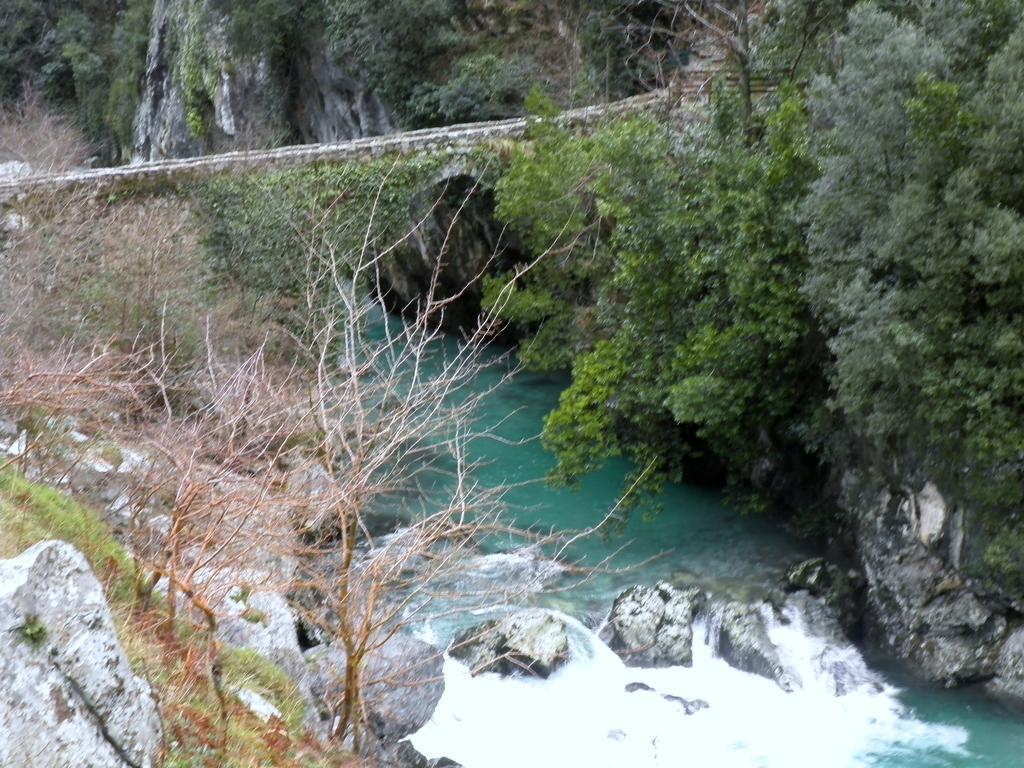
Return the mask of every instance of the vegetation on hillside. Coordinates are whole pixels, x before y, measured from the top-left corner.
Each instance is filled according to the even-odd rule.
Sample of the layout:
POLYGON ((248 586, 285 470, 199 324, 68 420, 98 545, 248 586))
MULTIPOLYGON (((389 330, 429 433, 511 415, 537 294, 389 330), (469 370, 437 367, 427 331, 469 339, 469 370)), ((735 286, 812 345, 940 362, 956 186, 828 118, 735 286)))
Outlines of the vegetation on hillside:
POLYGON ((213 764, 238 768, 261 765, 288 767, 358 765, 351 757, 332 753, 303 730, 305 704, 294 683, 274 664, 251 652, 227 649, 223 661, 224 684, 230 690, 245 688, 264 696, 282 712, 283 718, 265 724, 238 701, 231 700, 227 748, 220 749, 216 737, 219 703, 209 683, 205 649, 206 639, 183 621, 169 626, 159 608, 143 608, 134 589, 136 578, 134 561, 114 538, 107 524, 89 509, 45 485, 35 484, 7 470, 0 473, 0 558, 13 557, 35 543, 55 538, 69 543, 83 553, 104 586, 122 644, 134 668, 152 684, 160 703, 166 739, 163 765, 169 768, 196 768, 213 764))
MULTIPOLYGON (((446 298, 433 288, 408 323, 388 323, 381 297, 369 289, 390 244, 408 232, 410 180, 436 171, 437 157, 425 164, 381 162, 276 174, 217 180, 165 190, 123 188, 102 198, 87 191, 57 190, 14 200, 0 238, 0 419, 6 443, 0 469, 13 487, 48 503, 28 516, 13 507, 0 528, 3 542, 17 548, 39 537, 57 536, 84 548, 101 574, 113 574, 110 596, 155 625, 164 624, 168 665, 145 670, 158 686, 187 685, 186 711, 174 737, 201 756, 169 765, 224 764, 239 729, 256 739, 217 671, 239 657, 220 632, 252 594, 277 596, 300 665, 296 623, 334 654, 317 675, 327 688, 301 707, 330 729, 331 742, 368 755, 393 746, 375 709, 382 697, 425 682, 411 673, 424 659, 379 661, 382 647, 450 586, 477 549, 483 534, 499 531, 502 488, 477 484, 465 445, 482 434, 474 415, 482 394, 465 391, 484 366, 498 362, 482 352, 491 331, 485 324, 453 346, 439 342, 446 298), (73 490, 76 503, 26 483, 23 477, 73 490), (408 490, 442 483, 445 501, 408 490), (397 526, 402 513, 402 536, 377 538, 378 530, 397 526), (96 518, 77 502, 95 505, 96 518)), ((289 721, 266 738, 270 759, 237 747, 249 763, 292 765, 300 752, 315 764, 330 747, 306 749, 293 698, 259 676, 256 690, 269 690, 289 721)), ((20 124, 10 115, 0 127, 16 136, 50 134, 75 147, 61 123, 20 124)), ((265 616, 249 604, 240 619, 259 625, 265 616)), ((41 117, 27 108, 20 118, 41 117)))
MULTIPOLYGON (((203 135, 218 83, 243 60, 263 62, 277 92, 286 95, 298 88, 295 79, 310 51, 326 50, 346 73, 361 79, 388 105, 404 129, 521 115, 530 89, 539 88, 562 106, 592 103, 664 86, 686 61, 697 24, 686 3, 660 0, 348 0, 183 0, 164 31, 171 72, 182 94, 188 124, 197 136, 203 135), (232 60, 224 60, 223 44, 232 60)), ((49 105, 70 115, 94 146, 98 159, 109 164, 128 160, 134 145, 133 126, 140 101, 155 0, 75 0, 59 3, 42 0, 9 0, 0 11, 0 106, 14 102, 26 87, 41 92, 49 105)), ((269 124, 254 127, 271 144, 293 141, 286 114, 266 115, 269 124)))
MULTIPOLYGON (((640 119, 613 121, 586 138, 550 125, 537 124, 525 146, 507 150, 494 188, 497 214, 541 261, 506 290, 512 271, 491 280, 488 305, 519 331, 521 361, 535 369, 572 368, 572 383, 545 425, 545 441, 558 457, 556 480, 571 483, 617 454, 632 457, 649 490, 668 478, 726 481, 757 505, 781 502, 817 532, 835 532, 829 500, 830 468, 869 465, 891 486, 932 478, 975 515, 981 545, 969 554, 976 573, 1017 594, 1024 589, 1024 412, 1022 272, 1024 141, 1024 30, 1020 0, 931 0, 921 3, 777 0, 751 18, 747 2, 729 2, 708 18, 688 3, 556 0, 505 2, 314 0, 300 3, 216 1, 209 8, 227 15, 238 50, 281 58, 306 28, 324 29, 324 43, 342 61, 354 60, 408 126, 501 117, 521 110, 533 83, 562 104, 631 92, 670 81, 696 27, 719 40, 730 55, 728 76, 715 85, 712 119, 683 131, 640 119), (750 83, 760 77, 773 88, 755 104, 750 83)), ((311 233, 337 251, 352 252, 371 217, 388 239, 408 220, 407 195, 440 162, 436 159, 283 172, 264 179, 222 179, 203 185, 198 196, 205 240, 204 275, 242 288, 240 301, 251 308, 267 298, 288 310, 303 299, 307 265, 290 257, 311 233)), ((146 3, 75 2, 55 17, 49 3, 17 0, 19 14, 0 33, 0 65, 6 86, 28 77, 50 98, 73 106, 95 138, 111 130, 110 104, 124 105, 108 75, 137 80, 139 45, 109 43, 120 33, 137 42, 146 3), (114 52, 136 63, 112 66, 114 52)), ((189 321, 207 297, 191 284, 172 305, 140 322, 150 332, 180 312, 182 354, 197 346, 202 329, 189 321)), ((88 264, 93 308, 118 304, 103 284, 116 267, 97 257, 88 264)), ((141 325, 130 306, 120 312, 93 312, 88 318, 128 317, 125 327, 141 325)), ((57 311, 46 322, 74 322, 57 311)))
MULTIPOLYGON (((1024 589, 1024 551, 1019 547, 1024 497, 1024 391, 1021 293, 1024 233, 1022 174, 1024 35, 1020 3, 1009 0, 821 7, 797 0, 770 7, 753 70, 784 74, 750 116, 726 96, 717 98, 713 120, 680 138, 639 120, 613 125, 584 140, 551 128, 538 129, 528 150, 515 157, 497 187, 498 211, 537 253, 549 248, 556 255, 520 282, 502 313, 526 334, 520 357, 531 368, 572 366, 573 382, 546 423, 545 440, 558 456, 557 480, 572 481, 622 452, 656 477, 714 480, 719 472, 805 514, 809 506, 796 489, 824 498, 829 466, 868 465, 895 488, 912 478, 932 477, 973 511, 981 545, 971 558, 975 572, 1018 594, 1024 589)), ((804 520, 826 534, 836 529, 828 516, 804 520)))
POLYGON ((138 105, 149 35, 153 0, 78 0, 56 3, 39 0, 6 0, 0 12, 0 106, 16 101, 26 87, 40 92, 52 107, 72 113, 79 127, 107 160, 127 160, 124 150, 131 148, 135 113, 138 105))

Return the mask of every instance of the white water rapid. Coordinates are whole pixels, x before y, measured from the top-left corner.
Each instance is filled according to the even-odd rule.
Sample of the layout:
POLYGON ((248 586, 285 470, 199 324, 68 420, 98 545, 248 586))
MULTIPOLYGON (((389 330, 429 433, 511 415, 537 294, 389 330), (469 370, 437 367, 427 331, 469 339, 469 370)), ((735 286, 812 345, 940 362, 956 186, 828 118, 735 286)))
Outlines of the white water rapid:
POLYGON ((570 618, 564 617, 571 630, 571 662, 547 679, 502 678, 494 674, 470 675, 466 667, 449 657, 444 664, 446 690, 430 722, 409 740, 427 758, 447 757, 467 768, 678 768, 689 765, 704 768, 850 768, 875 765, 883 754, 888 762, 906 752, 964 755, 967 733, 959 727, 926 724, 914 718, 896 699, 896 691, 868 668, 855 646, 816 635, 802 605, 789 602, 781 619, 768 618, 769 635, 796 686, 789 694, 771 680, 737 670, 712 654, 705 624, 695 624, 692 668, 645 669, 627 667, 594 633, 570 618), (689 700, 702 699, 709 706, 688 716, 680 702, 664 698, 666 694, 689 700), (642 683, 654 690, 625 691, 629 683, 642 683))

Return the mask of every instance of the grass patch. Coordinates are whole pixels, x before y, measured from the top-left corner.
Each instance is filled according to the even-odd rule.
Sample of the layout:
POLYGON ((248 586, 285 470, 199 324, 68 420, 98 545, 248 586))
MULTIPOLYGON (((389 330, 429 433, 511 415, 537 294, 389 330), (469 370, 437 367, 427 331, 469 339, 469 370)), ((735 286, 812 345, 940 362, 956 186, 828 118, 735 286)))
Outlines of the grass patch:
POLYGON ((301 728, 305 713, 305 705, 296 683, 277 666, 261 655, 247 649, 229 648, 224 652, 224 677, 229 689, 248 689, 258 693, 275 704, 281 712, 284 722, 290 730, 297 730, 301 728))
POLYGON ((33 483, 14 473, 0 473, 0 558, 13 557, 37 542, 54 539, 69 542, 83 553, 97 576, 104 584, 109 600, 119 602, 130 601, 133 593, 134 564, 127 553, 95 513, 52 488, 33 483))

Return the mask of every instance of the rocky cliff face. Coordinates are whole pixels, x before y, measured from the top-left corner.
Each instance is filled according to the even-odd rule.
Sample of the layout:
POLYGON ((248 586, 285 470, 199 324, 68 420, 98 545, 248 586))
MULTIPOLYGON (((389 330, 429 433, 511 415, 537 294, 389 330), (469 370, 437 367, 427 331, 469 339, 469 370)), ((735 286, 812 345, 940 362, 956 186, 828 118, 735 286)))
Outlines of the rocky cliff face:
POLYGON ((303 40, 299 49, 288 51, 283 63, 265 54, 241 52, 232 40, 228 20, 208 3, 182 0, 157 0, 154 9, 141 104, 136 118, 134 156, 137 161, 179 157, 300 142, 329 142, 388 133, 394 130, 389 110, 358 80, 333 61, 316 37, 303 40))
POLYGON ((848 514, 855 543, 854 549, 866 579, 864 618, 868 641, 912 663, 926 678, 945 684, 984 683, 991 692, 1024 702, 1024 624, 1020 605, 1010 596, 992 594, 966 575, 963 565, 967 511, 952 504, 932 482, 923 481, 894 491, 862 474, 850 471, 843 476, 841 503, 848 514))

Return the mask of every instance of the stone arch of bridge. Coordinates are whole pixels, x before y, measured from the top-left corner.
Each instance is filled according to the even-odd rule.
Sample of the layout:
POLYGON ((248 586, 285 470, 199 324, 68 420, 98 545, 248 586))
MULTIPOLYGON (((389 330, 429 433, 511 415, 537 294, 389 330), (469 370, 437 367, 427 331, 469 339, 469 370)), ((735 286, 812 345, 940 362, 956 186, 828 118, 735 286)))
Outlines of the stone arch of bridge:
POLYGON ((414 224, 401 246, 393 251, 383 266, 378 287, 391 311, 409 314, 417 312, 417 300, 427 293, 437 271, 436 297, 440 299, 456 298, 446 309, 440 324, 450 331, 464 331, 472 327, 479 317, 483 295, 483 277, 504 272, 513 264, 525 258, 523 245, 496 217, 496 202, 493 190, 480 182, 484 171, 470 161, 451 162, 430 177, 410 203, 414 224))

